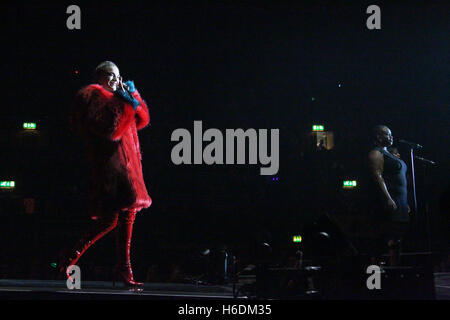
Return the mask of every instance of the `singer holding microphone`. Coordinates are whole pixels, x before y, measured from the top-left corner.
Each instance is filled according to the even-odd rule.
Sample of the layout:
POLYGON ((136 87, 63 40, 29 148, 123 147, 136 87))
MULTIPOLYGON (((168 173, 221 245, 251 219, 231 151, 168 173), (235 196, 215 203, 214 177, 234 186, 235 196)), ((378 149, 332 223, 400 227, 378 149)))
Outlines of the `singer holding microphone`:
POLYGON ((393 137, 390 129, 386 126, 382 125, 377 125, 373 131, 374 145, 372 149, 369 153, 368 164, 370 178, 369 189, 369 199, 368 208, 375 225, 373 226, 377 231, 379 237, 378 242, 374 249, 374 254, 378 255, 388 248, 390 253, 391 261, 391 265, 395 265, 399 264, 401 238, 405 235, 408 230, 410 219, 409 215, 410 209, 407 200, 407 180, 406 176, 407 166, 403 160, 389 152, 387 148, 393 145, 393 137))
POLYGON ((66 272, 69 266, 76 264, 85 251, 108 232, 115 228, 117 256, 114 271, 114 281, 121 280, 126 287, 142 289, 143 284, 134 280, 131 266, 130 251, 133 226, 137 212, 150 206, 152 201, 147 192, 142 173, 140 146, 137 131, 147 126, 149 122, 149 113, 147 105, 138 92, 132 81, 122 82, 118 67, 112 61, 104 61, 97 66, 94 73, 94 83, 82 88, 77 94, 69 116, 69 122, 73 131, 84 139, 86 147, 90 174, 89 185, 88 202, 89 214, 93 220, 91 225, 71 250, 58 262, 59 272, 66 272))

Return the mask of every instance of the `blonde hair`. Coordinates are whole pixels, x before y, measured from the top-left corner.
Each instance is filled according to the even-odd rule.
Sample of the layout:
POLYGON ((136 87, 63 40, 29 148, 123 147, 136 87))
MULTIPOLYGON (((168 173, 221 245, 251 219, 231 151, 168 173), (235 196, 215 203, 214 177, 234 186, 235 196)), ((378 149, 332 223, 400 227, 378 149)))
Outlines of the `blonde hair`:
POLYGON ((114 67, 118 68, 117 67, 117 65, 111 61, 103 61, 96 67, 94 71, 93 78, 94 82, 99 82, 99 81, 104 74, 106 69, 114 67))

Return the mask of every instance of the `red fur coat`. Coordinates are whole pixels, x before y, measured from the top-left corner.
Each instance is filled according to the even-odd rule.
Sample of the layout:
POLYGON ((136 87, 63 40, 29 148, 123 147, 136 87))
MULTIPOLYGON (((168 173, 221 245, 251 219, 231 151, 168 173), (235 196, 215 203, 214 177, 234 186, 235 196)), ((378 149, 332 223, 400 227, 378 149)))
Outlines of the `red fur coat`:
POLYGON ((77 94, 69 116, 69 122, 74 132, 83 137, 86 145, 90 174, 89 207, 90 215, 97 216, 104 213, 135 208, 139 211, 150 206, 152 201, 147 192, 143 177, 141 161, 142 157, 137 131, 147 126, 149 122, 149 114, 147 106, 136 89, 132 94, 140 103, 135 112, 132 106, 98 84, 92 84, 81 89, 77 94))

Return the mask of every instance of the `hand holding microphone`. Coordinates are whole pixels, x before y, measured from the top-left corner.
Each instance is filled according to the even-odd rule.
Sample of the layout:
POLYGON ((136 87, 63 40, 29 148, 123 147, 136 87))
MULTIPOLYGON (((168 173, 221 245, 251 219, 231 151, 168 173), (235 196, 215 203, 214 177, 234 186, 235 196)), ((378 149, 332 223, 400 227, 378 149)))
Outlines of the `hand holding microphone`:
POLYGON ((119 89, 123 90, 124 91, 129 91, 128 88, 129 87, 125 84, 127 83, 123 83, 123 79, 120 75, 118 79, 119 85, 119 89))
POLYGON ((121 77, 119 77, 119 85, 120 89, 125 90, 123 91, 127 91, 131 93, 132 93, 136 90, 135 87, 134 82, 131 80, 129 80, 125 82, 123 82, 123 78, 121 77))
POLYGON ((134 82, 132 81, 126 81, 124 84, 122 77, 119 77, 118 82, 119 80, 119 90, 116 90, 115 93, 118 96, 122 99, 129 103, 133 106, 134 110, 136 110, 138 105, 141 103, 131 95, 135 91, 134 82))

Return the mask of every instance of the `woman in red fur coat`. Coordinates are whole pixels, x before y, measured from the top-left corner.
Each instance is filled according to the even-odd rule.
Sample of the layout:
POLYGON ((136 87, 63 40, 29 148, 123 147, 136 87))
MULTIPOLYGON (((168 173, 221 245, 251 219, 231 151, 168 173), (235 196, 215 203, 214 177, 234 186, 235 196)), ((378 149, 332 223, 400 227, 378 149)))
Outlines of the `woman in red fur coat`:
POLYGON ((115 228, 117 253, 117 261, 114 271, 114 280, 122 280, 126 286, 133 287, 144 285, 134 280, 130 260, 130 250, 133 225, 136 213, 142 209, 150 206, 152 201, 147 192, 142 173, 141 156, 140 146, 137 131, 149 125, 149 112, 146 104, 134 86, 132 81, 122 82, 118 67, 112 62, 104 61, 95 70, 95 83, 82 88, 77 95, 69 116, 69 122, 74 132, 83 138, 86 146, 90 173, 89 212, 94 221, 70 253, 60 264, 60 271, 64 272, 70 266, 75 264, 85 251, 99 239, 115 228))

